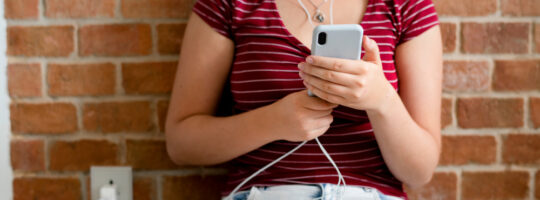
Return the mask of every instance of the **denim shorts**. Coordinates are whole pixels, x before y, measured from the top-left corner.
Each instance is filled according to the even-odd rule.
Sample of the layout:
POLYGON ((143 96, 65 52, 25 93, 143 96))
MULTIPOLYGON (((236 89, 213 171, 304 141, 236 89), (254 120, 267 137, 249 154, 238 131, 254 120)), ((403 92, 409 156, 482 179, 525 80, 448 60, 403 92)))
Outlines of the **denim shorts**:
MULTIPOLYGON (((282 200, 286 199, 303 200, 339 200, 336 196, 339 193, 335 192, 339 189, 336 184, 322 183, 321 184, 303 185, 292 185, 270 186, 263 186, 253 187, 249 190, 242 191, 238 192, 233 196, 232 200, 282 200)), ((344 189, 340 199, 343 200, 400 200, 403 198, 386 195, 374 188, 361 186, 347 186, 345 187, 340 187, 344 189)), ((223 198, 223 200, 231 200, 229 199, 223 198)))

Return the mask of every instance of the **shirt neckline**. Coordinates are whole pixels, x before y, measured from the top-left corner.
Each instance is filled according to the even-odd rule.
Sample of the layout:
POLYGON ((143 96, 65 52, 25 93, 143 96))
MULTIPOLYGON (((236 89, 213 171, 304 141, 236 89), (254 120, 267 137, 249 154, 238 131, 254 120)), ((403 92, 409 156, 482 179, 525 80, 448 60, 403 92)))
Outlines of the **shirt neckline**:
MULTIPOLYGON (((271 5, 273 10, 274 8, 275 12, 275 14, 278 19, 279 23, 282 28, 281 29, 284 34, 288 35, 287 39, 292 42, 299 48, 303 50, 309 55, 311 54, 311 49, 308 47, 295 36, 291 33, 285 25, 277 7, 276 0, 271 0, 271 5)), ((370 6, 373 2, 375 0, 366 0, 369 2, 367 2, 365 10, 361 20, 359 24, 361 25, 365 21, 366 17, 366 13, 371 12, 371 8, 375 6, 370 6)))

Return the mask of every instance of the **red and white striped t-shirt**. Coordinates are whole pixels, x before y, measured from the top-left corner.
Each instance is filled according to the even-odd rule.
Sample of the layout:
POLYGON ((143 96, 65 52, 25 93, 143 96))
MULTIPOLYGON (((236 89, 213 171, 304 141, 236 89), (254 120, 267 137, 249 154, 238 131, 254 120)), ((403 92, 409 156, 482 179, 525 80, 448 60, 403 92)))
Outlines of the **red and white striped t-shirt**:
MULTIPOLYGON (((234 104, 234 109, 237 113, 252 110, 272 103, 291 93, 305 89, 296 64, 303 61, 312 52, 286 29, 276 7, 275 0, 198 0, 194 6, 193 11, 215 30, 235 42, 234 59, 230 73, 230 87, 234 104)), ((349 185, 359 185, 375 187, 386 194, 407 198, 402 188, 402 183, 393 176, 384 162, 368 118, 365 111, 340 106, 333 110, 334 121, 328 131, 319 138, 340 169, 349 185)), ((375 40, 379 46, 385 76, 395 89, 398 90, 398 80, 394 60, 396 46, 411 39, 439 23, 432 0, 369 0, 361 24, 365 35, 375 40)), ((276 164, 246 184, 241 190, 257 185, 307 184, 314 183, 337 183, 338 177, 335 170, 314 141, 310 141, 296 152, 276 164)), ((240 182, 255 171, 298 145, 299 143, 284 141, 275 141, 237 158, 230 162, 232 167, 224 194, 228 194, 240 182)))

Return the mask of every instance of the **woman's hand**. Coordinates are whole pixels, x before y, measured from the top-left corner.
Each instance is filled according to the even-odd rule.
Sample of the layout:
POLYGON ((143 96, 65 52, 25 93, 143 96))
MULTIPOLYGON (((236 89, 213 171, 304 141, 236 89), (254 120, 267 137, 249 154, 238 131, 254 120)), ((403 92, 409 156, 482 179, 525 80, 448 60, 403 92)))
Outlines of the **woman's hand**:
POLYGON ((325 133, 329 128, 333 120, 332 111, 337 105, 315 97, 308 96, 307 90, 292 93, 272 104, 267 109, 270 114, 266 119, 269 130, 273 130, 270 134, 277 134, 278 140, 285 140, 295 142, 310 140, 315 138, 325 133))
POLYGON ((307 88, 320 98, 332 103, 341 105, 360 110, 377 110, 384 104, 386 97, 395 91, 384 75, 380 58, 378 46, 375 41, 364 36, 363 41, 363 46, 365 53, 363 60, 353 60, 314 56, 309 56, 306 61, 299 64, 300 72, 300 76, 302 77, 307 88))

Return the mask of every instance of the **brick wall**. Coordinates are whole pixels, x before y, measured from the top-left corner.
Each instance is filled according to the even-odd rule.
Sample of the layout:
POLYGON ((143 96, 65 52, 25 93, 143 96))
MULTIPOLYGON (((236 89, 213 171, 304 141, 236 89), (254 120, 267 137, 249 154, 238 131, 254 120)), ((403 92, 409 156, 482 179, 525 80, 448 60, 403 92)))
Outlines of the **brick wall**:
MULTIPOLYGON (((164 144, 163 125, 185 23, 193 2, 188 0, 5 0, 5 16, 8 22, 8 90, 13 102, 10 107, 12 132, 11 149, 11 163, 14 170, 14 200, 48 196, 52 199, 89 199, 88 168, 92 165, 131 165, 134 169, 135 199, 167 200, 172 199, 210 199, 218 197, 216 192, 223 180, 223 170, 209 167, 176 167, 167 157, 164 144)), ((434 0, 441 19, 445 51, 443 109, 443 152, 439 167, 432 182, 422 189, 409 192, 412 199, 540 199, 540 66, 540 0, 434 0)))

